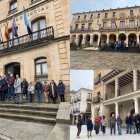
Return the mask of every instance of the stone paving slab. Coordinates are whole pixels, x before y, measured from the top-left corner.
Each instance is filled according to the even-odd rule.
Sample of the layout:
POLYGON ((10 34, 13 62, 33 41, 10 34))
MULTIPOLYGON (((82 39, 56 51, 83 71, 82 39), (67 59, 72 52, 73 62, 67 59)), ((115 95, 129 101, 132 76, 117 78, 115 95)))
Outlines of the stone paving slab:
POLYGON ((70 55, 71 61, 71 69, 86 69, 84 70, 92 69, 90 70, 99 69, 132 69, 136 68, 140 69, 140 54, 136 53, 129 53, 111 52, 107 52, 91 51, 79 50, 77 51, 71 51, 70 55))
POLYGON ((54 126, 50 126, 48 125, 35 123, 27 122, 17 121, 5 119, 1 119, 0 117, 0 140, 2 139, 5 140, 47 140, 47 138, 49 135, 54 126))
POLYGON ((125 134, 125 130, 123 130, 123 135, 119 136, 120 135, 117 135, 113 136, 115 135, 110 136, 109 129, 107 129, 107 132, 105 136, 103 136, 103 135, 100 131, 100 134, 96 136, 94 130, 91 138, 87 138, 87 130, 86 126, 82 126, 82 131, 80 137, 81 138, 76 138, 77 128, 76 126, 70 126, 70 140, 140 140, 140 134, 137 134, 133 135, 135 134, 129 135, 125 134))

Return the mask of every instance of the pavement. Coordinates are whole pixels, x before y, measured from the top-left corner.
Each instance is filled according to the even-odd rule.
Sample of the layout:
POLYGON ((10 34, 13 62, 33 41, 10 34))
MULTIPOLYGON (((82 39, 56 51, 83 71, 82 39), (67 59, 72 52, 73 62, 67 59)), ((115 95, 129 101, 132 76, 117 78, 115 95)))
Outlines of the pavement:
POLYGON ((91 51, 80 50, 76 51, 71 51, 70 55, 71 61, 71 69, 81 69, 85 70, 92 69, 90 70, 99 69, 132 69, 136 68, 140 69, 140 54, 136 53, 114 52, 107 52, 91 51))
POLYGON ((76 126, 70 126, 70 140, 104 140, 102 139, 107 140, 140 140, 140 134, 137 134, 133 135, 135 134, 129 135, 131 134, 125 134, 125 130, 123 130, 123 135, 120 136, 116 134, 117 135, 114 135, 110 136, 109 129, 105 130, 107 131, 105 136, 103 136, 102 132, 98 133, 100 134, 96 136, 95 132, 93 130, 92 135, 92 137, 88 138, 87 137, 87 129, 85 125, 81 127, 83 128, 82 129, 81 133, 80 138, 76 138, 77 128, 76 126))
POLYGON ((35 123, 29 122, 17 121, 5 119, 0 118, 0 140, 47 140, 47 138, 49 135, 54 126, 52 126, 44 124, 35 123))

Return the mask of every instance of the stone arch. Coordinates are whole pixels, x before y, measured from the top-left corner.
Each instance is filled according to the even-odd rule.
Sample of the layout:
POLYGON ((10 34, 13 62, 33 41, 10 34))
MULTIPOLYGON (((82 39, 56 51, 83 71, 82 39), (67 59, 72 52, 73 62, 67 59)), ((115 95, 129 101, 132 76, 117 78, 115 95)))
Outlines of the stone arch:
POLYGON ((109 37, 109 43, 112 43, 116 41, 116 35, 114 34, 110 34, 109 37))
POLYGON ((72 35, 71 38, 71 43, 77 44, 76 43, 76 35, 72 35))
POLYGON ((88 33, 85 37, 85 44, 90 44, 90 38, 91 38, 89 34, 88 33))
POLYGON ((121 41, 125 41, 126 39, 126 35, 124 33, 120 33, 118 38, 120 42, 121 41))
POLYGON ((131 47, 136 47, 137 43, 137 35, 134 33, 130 33, 128 36, 128 46, 131 47))
POLYGON ((94 34, 93 37, 93 46, 97 47, 98 46, 98 42, 99 38, 98 34, 94 34))
POLYGON ((81 33, 78 37, 78 46, 80 47, 82 44, 83 39, 83 35, 81 33))

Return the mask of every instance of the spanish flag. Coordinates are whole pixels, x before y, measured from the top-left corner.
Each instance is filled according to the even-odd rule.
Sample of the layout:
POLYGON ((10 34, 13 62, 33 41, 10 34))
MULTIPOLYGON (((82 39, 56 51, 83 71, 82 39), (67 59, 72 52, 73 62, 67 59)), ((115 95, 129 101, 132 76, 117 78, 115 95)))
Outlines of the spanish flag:
POLYGON ((5 28, 5 29, 4 33, 6 40, 9 40, 9 36, 8 27, 8 23, 6 22, 4 26, 5 28))

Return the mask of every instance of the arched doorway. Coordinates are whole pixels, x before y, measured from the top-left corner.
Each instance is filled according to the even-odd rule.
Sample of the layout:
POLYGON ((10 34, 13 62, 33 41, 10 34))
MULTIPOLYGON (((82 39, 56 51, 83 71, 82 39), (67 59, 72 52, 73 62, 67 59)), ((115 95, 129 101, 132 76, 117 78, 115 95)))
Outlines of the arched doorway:
POLYGON ((93 46, 97 47, 98 45, 98 35, 96 34, 94 35, 93 36, 93 46))
POLYGON ((107 35, 103 34, 101 36, 101 45, 103 45, 107 43, 107 35))
POLYGON ((125 41, 126 39, 126 35, 124 33, 120 33, 122 34, 119 34, 119 41, 125 41))
POLYGON ((78 46, 80 47, 82 44, 83 39, 83 35, 79 35, 78 38, 78 46))
POLYGON ((12 63, 6 64, 5 67, 5 74, 8 75, 8 71, 11 71, 9 72, 13 73, 14 77, 16 77, 17 73, 20 77, 20 63, 16 62, 14 62, 12 63))
POLYGON ((116 42, 116 35, 114 34, 110 34, 109 39, 109 43, 113 43, 116 42))
POLYGON ((88 33, 85 37, 85 44, 90 44, 90 35, 88 33))
POLYGON ((136 34, 132 33, 130 35, 129 33, 128 39, 128 43, 129 47, 136 47, 137 43, 137 38, 136 34))
POLYGON ((71 43, 74 43, 75 45, 76 41, 76 35, 72 35, 71 38, 71 43))

